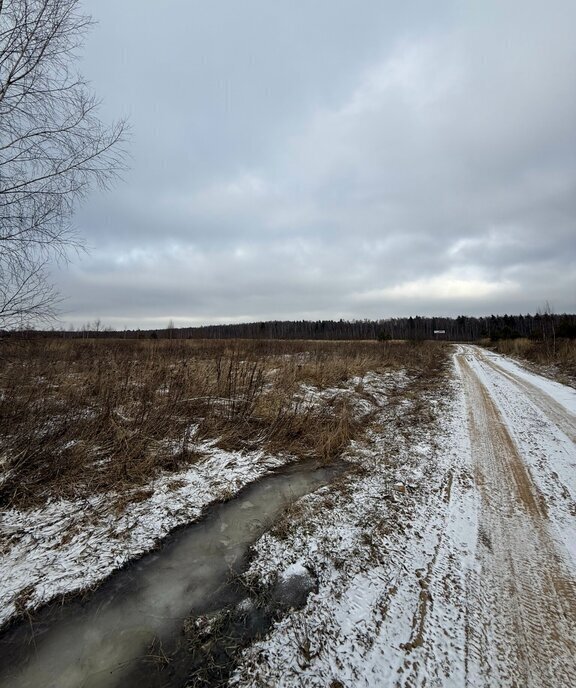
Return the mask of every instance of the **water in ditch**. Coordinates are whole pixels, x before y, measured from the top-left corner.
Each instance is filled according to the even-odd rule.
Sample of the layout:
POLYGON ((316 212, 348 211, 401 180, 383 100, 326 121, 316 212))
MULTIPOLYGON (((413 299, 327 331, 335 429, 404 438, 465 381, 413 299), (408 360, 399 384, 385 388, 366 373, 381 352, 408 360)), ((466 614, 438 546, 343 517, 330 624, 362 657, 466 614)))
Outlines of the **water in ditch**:
MULTIPOLYGON (((219 661, 226 673, 227 649, 206 650, 201 628, 216 619, 229 639, 229 645, 240 646, 272 622, 273 612, 246 600, 246 592, 238 583, 238 574, 245 567, 248 549, 275 521, 290 502, 330 482, 343 467, 321 467, 308 462, 268 476, 245 489, 231 501, 211 507, 202 521, 175 532, 160 549, 145 556, 129 567, 113 575, 95 592, 86 598, 48 606, 29 620, 7 630, 0 638, 0 688, 139 688, 187 685, 195 673, 216 682, 201 664, 214 663, 217 677, 219 661), (193 630, 192 648, 183 631, 187 623, 193 630), (229 614, 240 603, 243 613, 229 614)), ((294 600, 301 594, 301 582, 295 581, 294 600)), ((281 593, 290 597, 290 590, 281 593)))

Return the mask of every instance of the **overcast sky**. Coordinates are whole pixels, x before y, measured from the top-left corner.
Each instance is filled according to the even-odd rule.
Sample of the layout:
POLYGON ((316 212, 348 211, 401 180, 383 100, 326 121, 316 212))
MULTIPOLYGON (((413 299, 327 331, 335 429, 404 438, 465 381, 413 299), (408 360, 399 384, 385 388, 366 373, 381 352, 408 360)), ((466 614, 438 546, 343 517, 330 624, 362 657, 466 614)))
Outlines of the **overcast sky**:
POLYGON ((124 180, 107 193, 94 192, 76 214, 75 223, 91 250, 53 273, 65 300, 62 321, 76 325, 97 318, 114 327, 164 327, 171 318, 177 325, 269 319, 346 318, 534 312, 548 301, 556 312, 576 311, 576 6, 574 0, 390 1, 376 0, 163 0, 85 0, 84 7, 98 23, 88 37, 80 68, 103 101, 102 118, 128 117, 131 123, 130 166, 124 180))

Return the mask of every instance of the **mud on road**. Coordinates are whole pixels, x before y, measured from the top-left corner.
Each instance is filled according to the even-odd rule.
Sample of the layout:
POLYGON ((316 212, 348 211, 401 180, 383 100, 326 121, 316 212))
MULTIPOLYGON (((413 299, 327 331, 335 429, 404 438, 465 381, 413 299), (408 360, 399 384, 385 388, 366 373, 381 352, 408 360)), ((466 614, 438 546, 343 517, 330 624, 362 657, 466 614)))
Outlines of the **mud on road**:
MULTIPOLYGON (((499 410, 477 371, 488 370, 492 376, 502 376, 512 384, 511 391, 516 395, 524 395, 546 416, 547 424, 570 432, 574 422, 561 405, 534 386, 500 369, 475 349, 468 347, 457 358, 463 380, 467 405, 473 469, 480 500, 476 572, 473 577, 468 605, 467 644, 468 674, 473 684, 539 686, 576 686, 576 586, 573 569, 554 533, 555 525, 550 520, 546 496, 541 492, 511 435, 499 410)), ((513 397, 509 404, 517 403, 513 397)))

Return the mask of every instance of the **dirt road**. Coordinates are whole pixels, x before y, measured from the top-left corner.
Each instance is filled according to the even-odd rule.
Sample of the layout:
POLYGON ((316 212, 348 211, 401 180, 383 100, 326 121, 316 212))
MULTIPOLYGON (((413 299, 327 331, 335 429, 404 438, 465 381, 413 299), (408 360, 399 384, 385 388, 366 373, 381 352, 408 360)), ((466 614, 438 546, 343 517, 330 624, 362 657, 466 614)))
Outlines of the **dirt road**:
POLYGON ((401 678, 388 677, 385 686, 465 686, 488 688, 568 688, 576 685, 576 445, 576 392, 524 370, 510 360, 473 346, 460 346, 455 355, 457 382, 460 391, 461 453, 445 465, 445 507, 430 502, 431 513, 439 516, 440 524, 428 527, 425 539, 436 544, 420 577, 421 591, 417 604, 406 589, 403 600, 414 609, 410 641, 399 646, 405 650, 404 658, 389 650, 390 662, 401 678))
POLYGON ((563 444, 568 451, 565 463, 576 462, 573 446, 569 447, 576 436, 576 420, 573 414, 539 386, 499 366, 498 360, 472 347, 465 347, 457 357, 466 397, 474 479, 480 496, 476 555, 477 567, 472 576, 467 613, 467 671, 471 684, 534 686, 576 686, 576 585, 573 562, 562 543, 562 510, 573 511, 573 493, 562 479, 564 472, 553 464, 554 455, 541 453, 539 462, 529 461, 534 454, 522 451, 534 431, 540 450, 563 444), (549 491, 550 479, 556 481, 555 490, 549 491))
MULTIPOLYGON (((338 585, 328 582, 300 615, 288 618, 269 639, 248 653, 247 669, 239 672, 237 686, 261 685, 253 679, 255 669, 263 684, 283 686, 327 686, 473 688, 574 688, 576 682, 576 391, 528 372, 510 360, 473 346, 458 346, 454 356, 453 400, 442 417, 443 428, 427 448, 421 436, 402 456, 401 462, 412 463, 416 477, 412 494, 395 496, 393 505, 402 511, 387 515, 380 523, 400 522, 401 529, 381 540, 381 551, 389 554, 377 565, 338 585), (302 652, 302 637, 307 638, 305 669, 292 660, 302 652)), ((298 551, 302 556, 323 546, 318 535, 298 551)), ((359 488, 353 500, 367 499, 359 488)))

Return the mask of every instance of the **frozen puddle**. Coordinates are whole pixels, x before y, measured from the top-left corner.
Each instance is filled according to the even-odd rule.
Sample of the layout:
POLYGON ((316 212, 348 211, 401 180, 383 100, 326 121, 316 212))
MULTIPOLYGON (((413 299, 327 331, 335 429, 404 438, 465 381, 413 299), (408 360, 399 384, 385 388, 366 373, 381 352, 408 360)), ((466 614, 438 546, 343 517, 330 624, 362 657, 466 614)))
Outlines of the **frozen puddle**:
POLYGON ((0 688, 89 688, 178 685, 185 683, 191 655, 180 650, 184 620, 191 615, 205 614, 224 606, 233 606, 242 600, 242 593, 234 587, 232 573, 243 570, 248 547, 266 531, 290 502, 328 483, 342 468, 320 468, 312 464, 301 464, 265 478, 244 490, 232 501, 212 507, 201 522, 177 531, 160 550, 147 555, 133 565, 114 575, 87 600, 74 600, 63 605, 51 604, 29 621, 9 629, 0 639, 0 688))

